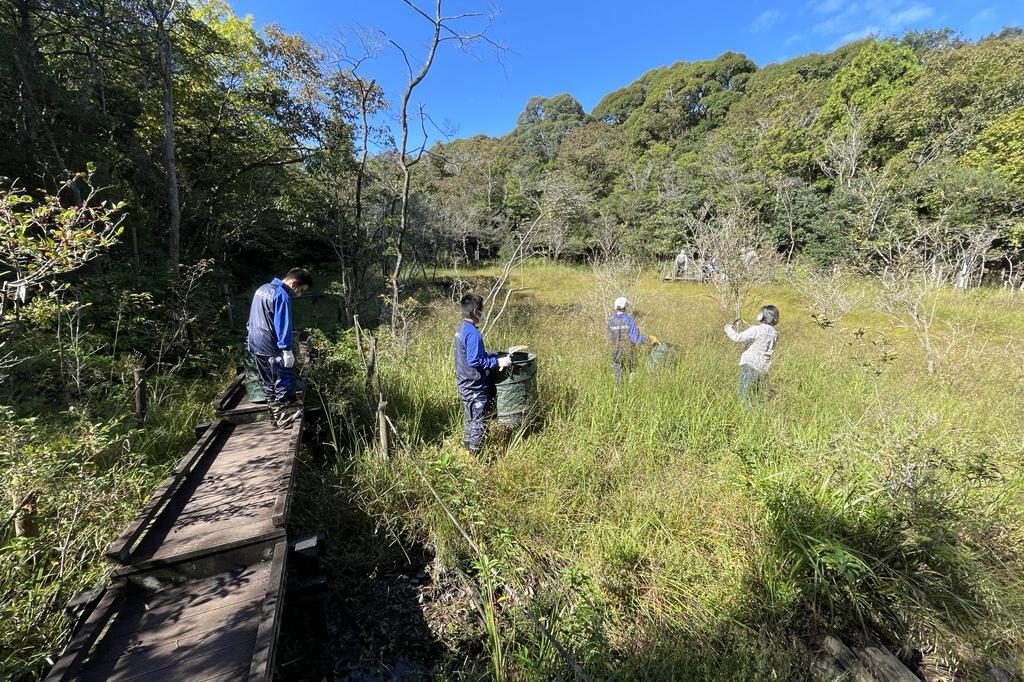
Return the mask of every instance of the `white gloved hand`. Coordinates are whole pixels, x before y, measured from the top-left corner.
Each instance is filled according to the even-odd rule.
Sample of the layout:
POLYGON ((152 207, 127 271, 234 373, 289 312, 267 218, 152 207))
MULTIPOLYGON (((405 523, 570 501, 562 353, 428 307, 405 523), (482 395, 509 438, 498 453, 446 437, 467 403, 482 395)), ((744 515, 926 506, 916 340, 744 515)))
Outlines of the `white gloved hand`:
POLYGON ((497 365, 499 369, 506 369, 512 366, 512 359, 508 356, 502 356, 497 359, 497 365))
POLYGON ((283 367, 288 368, 292 368, 295 363, 295 357, 293 352, 288 350, 282 350, 282 363, 283 367))

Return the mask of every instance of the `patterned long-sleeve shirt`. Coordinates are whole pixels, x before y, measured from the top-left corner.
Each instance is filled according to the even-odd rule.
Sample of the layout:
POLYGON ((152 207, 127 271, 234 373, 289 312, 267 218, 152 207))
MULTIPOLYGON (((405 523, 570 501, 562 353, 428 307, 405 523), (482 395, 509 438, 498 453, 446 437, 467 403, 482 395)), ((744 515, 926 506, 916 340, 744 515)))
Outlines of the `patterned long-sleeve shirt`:
POLYGON ((747 328, 743 332, 738 332, 730 325, 726 325, 725 332, 732 341, 749 344, 742 354, 740 360, 740 365, 747 365, 760 372, 767 373, 769 369, 779 333, 772 325, 761 323, 747 328))

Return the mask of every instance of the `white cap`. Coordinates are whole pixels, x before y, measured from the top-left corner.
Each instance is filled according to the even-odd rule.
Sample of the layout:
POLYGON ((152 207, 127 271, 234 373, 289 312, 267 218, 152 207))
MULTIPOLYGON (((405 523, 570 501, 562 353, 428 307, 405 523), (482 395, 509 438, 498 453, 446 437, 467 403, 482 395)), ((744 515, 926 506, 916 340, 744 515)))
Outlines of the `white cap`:
POLYGON ((618 297, 614 302, 614 307, 617 309, 625 309, 629 304, 628 298, 622 297, 618 297))

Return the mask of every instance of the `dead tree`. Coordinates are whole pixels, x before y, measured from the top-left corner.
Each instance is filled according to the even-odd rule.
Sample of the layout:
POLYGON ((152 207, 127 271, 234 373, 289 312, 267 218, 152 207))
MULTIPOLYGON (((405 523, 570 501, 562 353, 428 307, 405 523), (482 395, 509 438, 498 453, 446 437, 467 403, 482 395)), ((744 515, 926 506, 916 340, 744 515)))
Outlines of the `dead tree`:
POLYGON ((463 13, 445 16, 442 11, 442 0, 436 0, 433 13, 426 12, 410 0, 402 1, 431 24, 431 33, 426 56, 418 68, 414 68, 406 50, 393 40, 387 41, 401 53, 406 66, 408 79, 401 98, 398 113, 400 128, 400 139, 396 156, 402 178, 398 229, 394 242, 394 260, 389 277, 392 332, 397 329, 399 320, 400 276, 403 263, 403 245, 409 224, 409 198, 412 167, 421 160, 425 152, 427 143, 426 118, 422 105, 417 111, 423 138, 418 148, 412 153, 409 148, 409 104, 414 91, 427 75, 433 63, 441 42, 453 41, 464 50, 482 39, 497 48, 501 47, 485 37, 487 26, 475 33, 460 33, 456 28, 460 21, 480 17, 481 13, 463 13))
POLYGON ((554 215, 566 216, 582 210, 589 199, 589 194, 580 191, 570 179, 561 174, 549 173, 533 188, 524 188, 523 195, 528 197, 535 207, 537 216, 515 237, 515 246, 503 265, 500 274, 485 297, 485 311, 482 319, 481 330, 485 332, 495 324, 504 313, 513 294, 524 289, 506 286, 514 269, 536 254, 536 239, 542 226, 554 215))
POLYGON ((943 291, 947 288, 956 269, 954 252, 942 237, 940 221, 917 221, 912 226, 912 231, 903 234, 891 233, 885 243, 885 248, 878 250, 883 266, 880 278, 882 292, 876 306, 913 334, 923 350, 928 374, 935 374, 942 358, 943 335, 938 314, 943 291))
POLYGON ((699 261, 704 264, 705 274, 716 288, 719 304, 725 317, 729 320, 740 318, 743 299, 746 293, 752 286, 769 281, 772 276, 778 257, 770 243, 767 226, 763 223, 749 210, 737 208, 728 208, 720 214, 714 216, 706 206, 701 218, 688 218, 699 261))

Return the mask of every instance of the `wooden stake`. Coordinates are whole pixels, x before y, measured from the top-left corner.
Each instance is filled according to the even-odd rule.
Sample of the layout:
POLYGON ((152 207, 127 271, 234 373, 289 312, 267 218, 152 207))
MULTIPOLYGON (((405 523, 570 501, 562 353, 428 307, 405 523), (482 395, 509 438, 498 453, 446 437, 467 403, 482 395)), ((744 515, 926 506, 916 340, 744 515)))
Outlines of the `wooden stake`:
POLYGON ((388 425, 386 415, 386 410, 387 402, 382 400, 382 396, 378 395, 377 415, 381 453, 386 456, 389 454, 389 444, 388 425))
POLYGON ((148 410, 148 400, 144 369, 134 369, 134 380, 135 416, 138 424, 143 424, 148 410))
POLYGON ((366 360, 363 350, 362 337, 362 329, 359 320, 358 314, 353 314, 353 325, 355 332, 357 349, 365 368, 366 360))
POLYGON ((366 372, 367 370, 366 383, 368 387, 372 382, 375 370, 375 366, 377 355, 376 341, 375 337, 371 335, 369 338, 369 355, 366 364, 366 372))
POLYGON ((225 283, 221 287, 221 291, 224 298, 227 322, 233 325, 234 321, 233 308, 228 285, 229 284, 225 283))
POLYGON ((12 511, 7 523, 13 518, 16 537, 37 537, 39 533, 38 524, 35 517, 36 505, 36 493, 30 493, 19 499, 19 477, 15 476, 12 480, 12 511))

